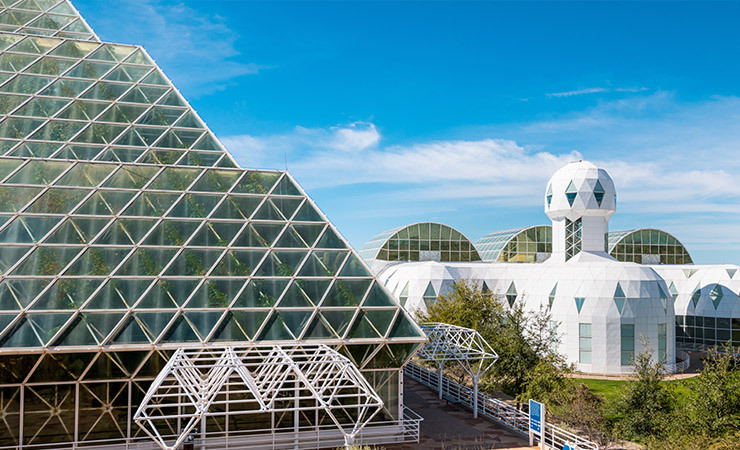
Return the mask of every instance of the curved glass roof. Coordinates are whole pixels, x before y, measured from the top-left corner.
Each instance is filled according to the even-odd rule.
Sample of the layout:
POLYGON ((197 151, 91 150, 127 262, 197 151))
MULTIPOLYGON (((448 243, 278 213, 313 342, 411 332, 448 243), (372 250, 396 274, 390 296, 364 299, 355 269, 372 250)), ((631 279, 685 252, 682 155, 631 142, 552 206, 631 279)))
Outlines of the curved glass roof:
POLYGON ((483 261, 524 262, 541 262, 549 258, 552 251, 552 227, 547 225, 529 227, 499 231, 488 234, 477 241, 475 245, 483 261))
POLYGON ((675 237, 664 231, 656 229, 635 229, 609 232, 607 236, 607 248, 610 255, 623 262, 634 262, 644 264, 692 264, 693 262, 686 248, 675 237))
POLYGON ((423 222, 396 228, 379 233, 367 241, 359 253, 364 260, 407 261, 443 261, 447 262, 466 261, 477 261, 481 259, 473 243, 461 233, 453 228, 443 224, 430 222, 423 222))

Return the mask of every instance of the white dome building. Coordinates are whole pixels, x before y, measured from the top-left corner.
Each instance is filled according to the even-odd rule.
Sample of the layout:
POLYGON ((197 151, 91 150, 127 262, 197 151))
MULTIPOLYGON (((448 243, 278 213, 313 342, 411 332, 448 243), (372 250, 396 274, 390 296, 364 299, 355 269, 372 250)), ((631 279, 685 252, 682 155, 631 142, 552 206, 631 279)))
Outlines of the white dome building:
POLYGON ((585 160, 568 164, 556 172, 547 184, 544 201, 545 211, 552 221, 552 256, 541 264, 525 264, 505 262, 450 262, 440 261, 398 262, 373 266, 380 267, 378 277, 410 312, 424 311, 428 303, 450 290, 454 279, 475 278, 481 280, 491 291, 504 297, 512 305, 516 302, 523 302, 526 309, 532 311, 548 308, 561 339, 557 350, 581 372, 600 374, 623 374, 633 372, 632 362, 635 355, 648 348, 654 352, 655 358, 664 361, 669 372, 676 367, 674 299, 666 283, 653 267, 636 263, 619 261, 607 253, 608 220, 616 212, 616 192, 613 181, 606 171, 585 160))

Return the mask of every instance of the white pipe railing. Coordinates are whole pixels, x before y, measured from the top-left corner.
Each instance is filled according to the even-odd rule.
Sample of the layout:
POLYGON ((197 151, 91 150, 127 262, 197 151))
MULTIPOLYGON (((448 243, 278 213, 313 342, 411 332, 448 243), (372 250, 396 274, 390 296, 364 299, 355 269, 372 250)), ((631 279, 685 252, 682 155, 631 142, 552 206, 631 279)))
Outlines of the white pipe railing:
MULTIPOLYGON (((311 450, 319 448, 337 448, 345 445, 344 437, 334 424, 330 425, 312 426, 284 429, 217 432, 207 432, 204 439, 197 436, 194 443, 195 450, 233 450, 249 448, 269 450, 311 450)), ((405 443, 419 443, 420 435, 420 422, 424 419, 411 410, 405 407, 403 418, 396 421, 372 422, 362 429, 355 440, 356 444, 365 445, 389 445, 405 443)), ((75 444, 69 443, 60 443, 17 446, 0 446, 0 450, 18 450, 22 449, 45 450, 68 450, 72 449, 85 450, 160 450, 159 446, 148 437, 144 436, 139 439, 90 441, 75 444)), ((171 435, 164 437, 173 441, 177 435, 171 435)))
MULTIPOLYGON (((523 436, 528 436, 529 414, 499 400, 479 392, 477 398, 479 416, 486 417, 523 436)), ((599 450, 598 444, 552 424, 548 422, 545 427, 545 445, 551 448, 561 449, 566 444, 576 444, 579 450, 599 450)), ((442 385, 442 392, 462 405, 472 410, 474 395, 473 389, 443 376, 442 385)), ((410 362, 405 369, 405 375, 432 389, 439 389, 439 379, 437 373, 410 362)))

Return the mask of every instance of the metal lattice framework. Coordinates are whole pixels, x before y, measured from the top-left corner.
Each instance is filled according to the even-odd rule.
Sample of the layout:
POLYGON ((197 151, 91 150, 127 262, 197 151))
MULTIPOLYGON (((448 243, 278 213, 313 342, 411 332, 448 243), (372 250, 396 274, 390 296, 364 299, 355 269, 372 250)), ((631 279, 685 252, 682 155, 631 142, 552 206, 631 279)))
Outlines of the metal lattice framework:
MULTIPOLYGON (((478 391, 478 384, 481 376, 497 361, 498 357, 496 353, 477 330, 444 323, 423 323, 419 325, 427 335, 429 341, 419 352, 417 356, 421 361, 438 362, 439 386, 439 394, 442 399, 442 381, 444 364, 450 362, 457 362, 472 379, 474 386, 474 396, 477 400, 478 391)), ((477 401, 474 401, 474 415, 477 419, 477 401)))
POLYGON ((201 349, 178 349, 150 387, 133 419, 163 450, 174 450, 183 443, 205 417, 271 412, 285 413, 313 411, 322 412, 341 432, 347 445, 352 445, 357 434, 383 408, 383 402, 359 371, 348 359, 325 345, 265 346, 224 347, 201 349), (185 419, 179 435, 169 445, 162 431, 168 428, 162 425, 172 419, 185 419))

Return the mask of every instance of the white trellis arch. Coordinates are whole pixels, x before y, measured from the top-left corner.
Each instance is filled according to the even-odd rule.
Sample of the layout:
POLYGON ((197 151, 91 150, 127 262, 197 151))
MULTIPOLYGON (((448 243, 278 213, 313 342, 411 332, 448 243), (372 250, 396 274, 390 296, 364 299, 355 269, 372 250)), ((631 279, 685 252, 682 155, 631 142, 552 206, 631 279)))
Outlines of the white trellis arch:
POLYGON ((151 385, 134 416, 134 421, 164 450, 178 449, 204 417, 228 414, 232 415, 274 412, 279 413, 312 410, 322 410, 343 434, 346 446, 353 444, 356 435, 382 408, 383 402, 359 371, 348 359, 325 345, 298 345, 280 346, 257 345, 236 347, 231 346, 187 349, 183 348, 177 350, 151 385), (162 431, 167 420, 184 420, 179 435, 168 443, 162 431), (240 394, 239 399, 229 398, 225 392, 240 394))
POLYGON ((435 322, 433 323, 421 323, 420 327, 427 334, 428 342, 419 352, 417 356, 420 360, 438 363, 439 388, 439 395, 442 399, 442 391, 443 367, 445 362, 456 362, 471 376, 474 386, 473 414, 477 419, 477 408, 478 386, 480 377, 498 360, 498 356, 477 330, 449 324, 435 322))

